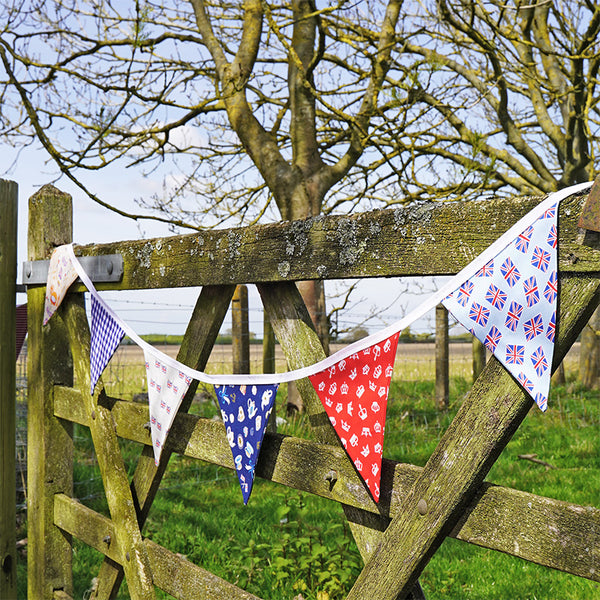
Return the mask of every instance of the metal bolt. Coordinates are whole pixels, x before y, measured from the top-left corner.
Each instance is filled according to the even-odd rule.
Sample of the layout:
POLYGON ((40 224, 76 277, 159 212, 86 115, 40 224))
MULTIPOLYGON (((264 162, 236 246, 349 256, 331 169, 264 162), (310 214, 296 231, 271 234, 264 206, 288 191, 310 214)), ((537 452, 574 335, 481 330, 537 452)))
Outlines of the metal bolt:
POLYGON ((92 410, 91 416, 92 420, 95 420, 96 416, 95 410, 92 410))
POLYGON ((109 260, 107 266, 107 271, 109 275, 112 274, 113 270, 113 265, 112 261, 109 260))
POLYGON ((104 540, 102 541, 108 545, 110 545, 111 541, 111 537, 110 535, 106 535, 103 539, 104 540))
POLYGON ((131 553, 127 552, 125 557, 127 561, 130 561, 130 554, 131 553))
POLYGON ((420 515, 426 515, 428 511, 428 508, 427 503, 424 499, 420 499, 417 505, 417 511, 418 511, 420 515))

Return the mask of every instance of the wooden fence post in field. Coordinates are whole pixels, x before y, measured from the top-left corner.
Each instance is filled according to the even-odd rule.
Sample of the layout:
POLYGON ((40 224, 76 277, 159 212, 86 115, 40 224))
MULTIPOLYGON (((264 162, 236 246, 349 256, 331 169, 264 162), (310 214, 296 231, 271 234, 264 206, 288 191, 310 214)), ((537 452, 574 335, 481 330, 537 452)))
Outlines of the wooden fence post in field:
POLYGON ((248 321, 248 291, 246 285, 238 285, 232 299, 232 345, 233 367, 233 373, 240 374, 245 374, 250 372, 249 322, 248 321))
POLYGON ((480 340, 473 336, 472 345, 472 376, 473 382, 475 382, 483 370, 486 364, 486 349, 484 345, 480 340))
POLYGON ((0 180, 0 382, 0 570, 0 597, 4 600, 12 600, 17 598, 16 579, 16 475, 15 454, 16 442, 15 369, 16 343, 15 339, 16 323, 16 309, 15 294, 17 254, 17 224, 18 190, 16 182, 0 180))
MULTIPOLYGON (((54 496, 61 493, 71 497, 73 485, 73 456, 72 423, 54 417, 54 385, 73 386, 73 365, 66 329, 59 312, 42 328, 45 296, 45 286, 28 288, 28 531, 28 598, 38 600, 51 600, 57 590, 72 596, 72 553, 70 536, 54 525, 54 496)), ((72 197, 47 184, 29 199, 28 254, 30 260, 48 259, 54 247, 72 241, 72 197)))
POLYGON ((436 405, 438 409, 447 409, 449 401, 449 346, 448 323, 448 311, 442 304, 436 305, 436 335, 435 339, 436 355, 435 353, 436 368, 435 393, 436 405))
MULTIPOLYGON (((263 322, 263 373, 275 373, 275 337, 273 327, 266 311, 264 311, 263 322)), ((266 430, 273 433, 277 431, 277 425, 276 406, 274 405, 266 430)))

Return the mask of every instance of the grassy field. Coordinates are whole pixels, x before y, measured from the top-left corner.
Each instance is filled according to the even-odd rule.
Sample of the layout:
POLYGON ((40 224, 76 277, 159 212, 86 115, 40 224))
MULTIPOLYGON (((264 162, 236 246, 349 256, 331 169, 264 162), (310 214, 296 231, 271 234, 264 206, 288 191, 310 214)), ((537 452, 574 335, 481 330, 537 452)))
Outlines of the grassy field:
MULTIPOLYGON (((176 456, 172 459, 143 533, 154 541, 184 555, 197 564, 265 599, 332 600, 345 597, 362 566, 362 562, 338 504, 258 479, 248 506, 244 507, 235 474, 226 469, 176 456)), ((487 480, 540 495, 600 507, 600 403, 597 393, 583 392, 569 376, 567 385, 553 388, 547 414, 534 407, 492 470, 487 480), (534 454, 556 468, 551 469, 518 458, 519 454, 534 454)), ((422 574, 421 583, 428 600, 592 600, 600 598, 599 584, 448 538, 422 574)), ((465 365, 452 367, 450 410, 445 414, 435 410, 433 377, 415 345, 397 364, 390 392, 384 452, 385 457, 423 466, 469 390, 470 345, 462 345, 465 365)), ((88 430, 76 426, 76 447, 77 455, 75 495, 96 510, 107 512, 88 430)), ((75 598, 88 598, 102 556, 76 541, 74 559, 75 598)), ((118 359, 122 373, 114 376, 113 386, 121 385, 124 397, 143 387, 144 371, 131 353, 118 359)), ((207 418, 218 416, 212 390, 201 389, 192 411, 207 418)), ((280 432, 310 438, 310 429, 301 415, 280 426, 280 432)), ((123 454, 132 473, 141 447, 123 441, 123 454)), ((19 598, 26 598, 24 562, 19 565, 19 598)), ((284 414, 285 388, 278 393, 278 414, 284 414)), ((128 598, 125 585, 118 598, 128 598)), ((158 591, 158 598, 170 597, 158 591)))

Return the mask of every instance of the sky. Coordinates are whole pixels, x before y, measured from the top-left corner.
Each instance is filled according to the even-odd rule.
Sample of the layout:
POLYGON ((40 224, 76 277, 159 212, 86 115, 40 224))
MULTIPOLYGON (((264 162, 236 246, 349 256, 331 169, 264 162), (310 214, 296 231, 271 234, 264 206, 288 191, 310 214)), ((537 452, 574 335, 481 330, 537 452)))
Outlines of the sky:
MULTIPOLYGON (((165 224, 147 220, 136 222, 112 212, 89 199, 83 191, 65 177, 58 178, 59 173, 42 149, 26 148, 19 153, 15 148, 0 145, 1 178, 17 182, 19 199, 18 216, 18 282, 22 282, 22 264, 27 258, 27 213, 28 199, 44 184, 51 183, 61 190, 72 195, 74 216, 74 242, 80 244, 99 243, 174 235, 165 224)), ((173 295, 172 290, 149 290, 118 292, 104 292, 103 296, 113 309, 139 333, 183 334, 200 288, 181 288, 173 295)), ((362 282, 357 292, 353 294, 354 302, 340 322, 347 327, 358 326, 366 317, 374 312, 382 311, 380 316, 367 322, 366 327, 370 334, 399 319, 422 300, 424 293, 435 288, 433 283, 427 281, 424 291, 410 284, 396 279, 386 280, 373 279, 362 282)), ((154 178, 145 177, 139 169, 126 169, 113 164, 98 172, 85 175, 85 183, 100 198, 130 212, 144 213, 133 199, 160 191, 163 177, 159 174, 154 178)), ((254 286, 249 286, 250 329, 260 337, 262 333, 262 317, 260 299, 254 286)), ((414 324, 413 331, 431 330, 431 319, 414 324)), ((328 293, 345 289, 341 283, 328 284, 328 293)), ((19 294, 16 301, 20 304, 26 301, 26 294, 19 294)), ((229 317, 222 329, 230 327, 229 317)))

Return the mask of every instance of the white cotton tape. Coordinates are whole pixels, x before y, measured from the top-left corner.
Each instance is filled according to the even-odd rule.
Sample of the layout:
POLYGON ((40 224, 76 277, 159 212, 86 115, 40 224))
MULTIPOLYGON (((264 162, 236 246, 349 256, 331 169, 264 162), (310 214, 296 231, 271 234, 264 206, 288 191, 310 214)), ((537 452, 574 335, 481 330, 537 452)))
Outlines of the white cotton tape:
POLYGON ((574 194, 584 191, 592 185, 592 182, 575 185, 553 193, 521 219, 441 288, 418 307, 400 320, 377 332, 349 345, 326 358, 309 366, 283 373, 250 375, 243 374, 212 375, 190 368, 147 343, 104 302, 74 253, 72 243, 69 247, 71 260, 82 282, 129 337, 143 349, 170 366, 201 382, 214 385, 259 385, 278 384, 293 381, 311 376, 332 366, 341 360, 346 358, 386 339, 392 335, 405 329, 435 307, 465 281, 471 278, 486 264, 507 246, 523 231, 532 224, 547 210, 553 205, 574 194))

